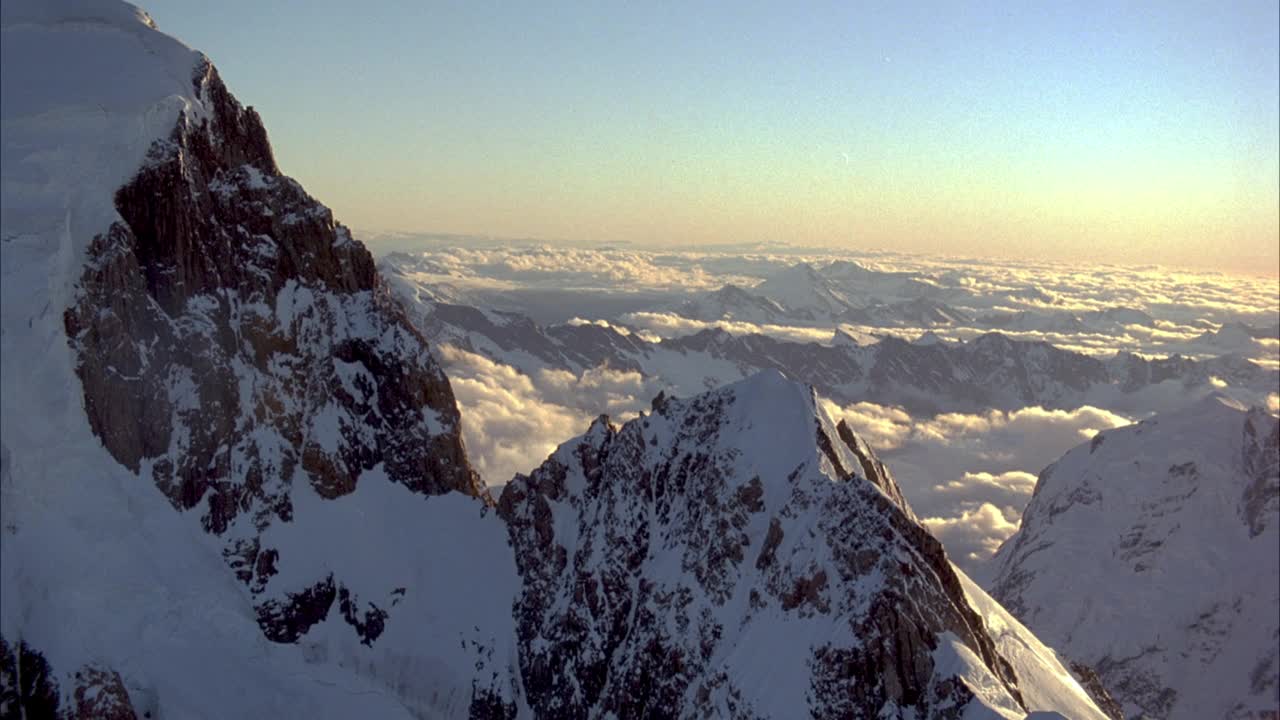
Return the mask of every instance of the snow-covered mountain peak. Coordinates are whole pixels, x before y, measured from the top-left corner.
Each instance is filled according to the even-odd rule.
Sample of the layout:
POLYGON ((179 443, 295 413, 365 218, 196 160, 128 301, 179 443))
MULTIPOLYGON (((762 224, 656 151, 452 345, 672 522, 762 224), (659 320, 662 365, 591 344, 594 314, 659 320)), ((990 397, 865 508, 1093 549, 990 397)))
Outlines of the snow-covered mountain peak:
MULTIPOLYGON (((204 57, 156 29, 150 18, 136 7, 122 2, 41 2, 37 0, 6 0, 0 13, 4 78, 0 92, 4 129, 5 234, 10 237, 46 230, 52 219, 100 228, 115 218, 113 192, 137 171, 155 141, 169 134, 182 113, 200 114, 203 110, 193 76, 204 57)), ((83 244, 74 244, 70 250, 83 254, 83 244)))
MULTIPOLYGON (((1151 419, 1155 422, 1182 428, 1202 428, 1220 423, 1239 422, 1244 414, 1248 413, 1250 408, 1239 400, 1222 391, 1213 391, 1190 403, 1175 413, 1166 413, 1151 419)), ((1151 420, 1147 424, 1154 424, 1151 420)))
MULTIPOLYGON (((807 464, 820 465, 831 480, 844 481, 858 474, 879 488, 906 512, 910 513, 895 482, 869 448, 846 427, 835 424, 817 401, 813 388, 790 379, 777 369, 767 369, 705 394, 686 399, 671 398, 664 402, 660 410, 646 418, 659 446, 668 439, 681 437, 684 427, 716 425, 716 442, 732 446, 729 452, 734 458, 728 476, 732 482, 763 481, 766 492, 789 493, 794 469, 807 464)), ((699 435, 699 444, 706 446, 709 435, 699 435)))
POLYGON ((754 287, 751 292, 765 297, 779 304, 793 314, 814 319, 839 315, 854 306, 849 297, 824 277, 809 263, 801 262, 776 272, 754 287))
POLYGON ((1179 414, 1183 415, 1193 415, 1198 412, 1218 412, 1216 406, 1224 406, 1228 411, 1247 412, 1250 408, 1238 400, 1224 393, 1218 392, 1211 392, 1198 402, 1191 405, 1191 412, 1179 414))
POLYGON ((1102 716, 1048 650, 1031 657, 1025 632, 1015 628, 991 636, 974 604, 982 591, 966 588, 936 540, 915 521, 887 470, 845 424, 835 425, 816 404, 812 390, 776 372, 763 372, 739 382, 690 398, 658 397, 652 411, 619 427, 597 420, 586 435, 563 444, 537 471, 515 478, 502 493, 499 512, 507 521, 523 585, 516 609, 525 698, 538 717, 637 716, 636 708, 661 707, 673 716, 790 717, 806 713, 821 718, 872 716, 960 717, 965 711, 1020 719, 1028 709, 1070 709, 1075 718, 1102 716))
POLYGON ((835 276, 847 279, 851 279, 861 276, 868 276, 875 273, 862 264, 851 260, 834 260, 824 266, 823 271, 826 275, 835 276))
MULTIPOLYGON (((0 11, 0 25, 8 26, 22 24, 53 26, 69 26, 79 24, 102 25, 129 32, 138 32, 157 29, 155 22, 146 11, 128 2, 103 2, 96 0, 61 0, 57 2, 49 2, 42 0, 6 0, 0 11)), ((182 44, 175 39, 169 38, 172 43, 182 44)))
POLYGON ((1020 528, 995 555, 993 594, 1041 638, 1075 660, 1092 665, 1128 712, 1164 718, 1243 717, 1275 710, 1280 632, 1280 570, 1275 561, 1280 521, 1280 420, 1259 408, 1247 409, 1228 397, 1213 394, 1186 408, 1102 433, 1069 452, 1042 472, 1020 528))
MULTIPOLYGON (((758 488, 783 496, 791 492, 790 484, 798 467, 821 465, 826 476, 835 481, 845 481, 855 474, 866 476, 860 456, 875 464, 876 460, 866 444, 853 439, 847 428, 843 433, 817 402, 812 388, 791 380, 777 369, 768 369, 704 394, 688 398, 662 396, 654 401, 654 411, 639 419, 649 446, 681 452, 720 452, 723 456, 723 478, 732 487, 751 482, 758 488), (851 438, 848 443, 842 440, 843 435, 851 438)), ((556 456, 564 463, 572 462, 572 446, 583 445, 602 450, 617 435, 636 423, 629 423, 621 429, 613 425, 607 416, 599 416, 580 439, 562 445, 556 456)), ((868 478, 905 508, 896 484, 882 467, 868 478)))
POLYGON ((934 331, 930 330, 923 333, 911 342, 915 345, 920 346, 931 346, 940 344, 946 341, 934 331))
POLYGON ((1231 322, 1223 325, 1215 331, 1207 331, 1198 337, 1196 341, 1225 350, 1245 350, 1252 349, 1257 343, 1252 329, 1240 322, 1231 322))
POLYGON ((838 327, 834 330, 831 342, 833 347, 855 349, 861 346, 857 338, 841 327, 838 327))

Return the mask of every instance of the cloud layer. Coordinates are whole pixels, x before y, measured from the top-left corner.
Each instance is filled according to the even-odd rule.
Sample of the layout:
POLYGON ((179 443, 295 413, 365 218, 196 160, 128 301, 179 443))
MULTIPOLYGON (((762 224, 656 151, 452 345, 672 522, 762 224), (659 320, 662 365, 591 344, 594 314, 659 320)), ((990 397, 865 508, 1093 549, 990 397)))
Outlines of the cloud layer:
POLYGON ((529 376, 512 367, 443 343, 434 349, 449 376, 461 412, 464 441, 474 466, 488 485, 504 485, 515 473, 527 473, 536 467, 561 443, 584 432, 592 419, 602 413, 621 420, 627 419, 645 407, 658 390, 638 373, 599 368, 587 371, 580 376, 565 371, 543 369, 529 376))
MULTIPOLYGON (((1177 353, 1197 358, 1238 352, 1270 367, 1280 366, 1280 296, 1275 279, 1173 271, 1157 267, 1080 267, 1059 264, 917 256, 887 253, 684 252, 533 245, 450 246, 437 244, 412 255, 398 255, 388 260, 423 284, 443 286, 442 295, 502 304, 498 294, 528 292, 585 293, 645 298, 640 306, 585 301, 574 308, 571 298, 561 301, 565 308, 590 320, 620 321, 641 329, 649 336, 674 337, 716 325, 734 333, 758 333, 794 340, 828 342, 837 323, 831 319, 759 325, 732 318, 709 322, 683 318, 671 311, 681 300, 731 284, 749 289, 802 260, 820 269, 830 262, 852 260, 873 271, 905 273, 921 288, 929 288, 932 298, 974 319, 970 322, 941 326, 848 327, 856 334, 886 333, 912 340, 929 329, 944 338, 967 340, 995 328, 1018 339, 1049 342, 1063 348, 1101 356, 1121 350, 1161 356, 1177 353), (1261 335, 1216 332, 1242 324, 1261 335), (582 312, 595 305, 597 316, 582 312)), ((835 280, 836 285, 858 296, 857 280, 835 280)))
POLYGON ((824 398, 823 406, 834 419, 845 419, 886 461, 918 516, 942 540, 953 560, 967 569, 977 569, 1016 528, 1040 470, 1099 431, 1128 424, 1130 419, 1091 405, 1068 411, 1030 407, 1010 412, 994 411, 976 414, 945 413, 931 418, 912 418, 905 410, 863 402, 842 407, 824 398))
MULTIPOLYGON (((969 340, 994 328, 1016 339, 1048 342, 1063 348, 1102 357, 1124 350, 1150 356, 1185 355, 1198 358, 1235 352, 1266 367, 1280 367, 1280 291, 1274 279, 1172 271, 1158 267, 1080 267, 1061 264, 915 256, 886 252, 798 252, 780 247, 734 248, 703 252, 460 242, 459 238, 443 238, 393 262, 405 277, 454 301, 531 313, 527 306, 538 293, 558 293, 554 313, 567 312, 556 321, 608 325, 650 340, 683 336, 716 326, 736 335, 756 333, 797 342, 830 343, 837 326, 865 343, 885 334, 913 341, 927 331, 947 340, 969 340), (773 324, 747 322, 740 318, 693 319, 677 314, 682 301, 731 283, 748 290, 802 260, 820 270, 834 260, 852 260, 872 271, 907 274, 915 291, 956 311, 957 323, 926 326, 897 321, 881 326, 843 323, 829 317, 761 314, 773 324)), ((1040 469, 1095 433, 1187 402, 1193 397, 1181 383, 1170 380, 1127 394, 1107 385, 1088 395, 1085 406, 1063 411, 1029 407, 1014 411, 913 417, 900 408, 864 402, 841 406, 826 401, 827 411, 848 421, 887 461, 917 513, 960 565, 975 570, 1015 528, 1040 469)), ((545 368, 523 373, 508 365, 448 346, 435 348, 452 380, 462 412, 465 437, 474 462, 491 485, 537 466, 556 445, 583 431, 594 415, 605 413, 624 418, 647 406, 661 382, 637 373, 598 368, 579 375, 545 368)), ((663 368, 669 378, 703 378, 698 368, 663 368)), ((1280 395, 1240 398, 1280 412, 1280 395)), ((857 270, 839 282, 856 284, 857 270)))

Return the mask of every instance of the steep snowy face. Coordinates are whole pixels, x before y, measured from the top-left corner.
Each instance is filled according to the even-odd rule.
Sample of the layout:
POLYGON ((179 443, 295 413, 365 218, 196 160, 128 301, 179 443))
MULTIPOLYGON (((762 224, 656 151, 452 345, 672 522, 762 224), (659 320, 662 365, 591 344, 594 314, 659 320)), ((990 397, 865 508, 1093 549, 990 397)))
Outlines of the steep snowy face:
MULTIPOLYGON (((505 488, 498 507, 508 526, 523 584, 515 610, 524 699, 538 717, 797 717, 958 717, 980 709, 995 717, 1021 717, 1030 705, 1013 669, 1000 653, 939 543, 917 523, 887 471, 865 444, 815 406, 812 390, 770 370, 746 380, 687 400, 659 396, 649 413, 618 428, 601 416, 583 436, 564 444, 530 476, 518 476, 505 488)), ((1075 700, 1078 717, 1102 717, 1067 674, 1044 671, 1035 680, 1059 687, 1075 700)))
POLYGON ((1280 708, 1280 562, 1280 421, 1259 409, 1245 409, 1221 397, 1211 397, 1187 409, 1100 434, 1043 471, 1018 531, 994 557, 993 595, 1044 640, 1071 658, 1094 666, 1126 712, 1164 718, 1263 717, 1280 708))
POLYGON ((507 690, 474 680, 484 652, 505 665, 506 617, 515 577, 502 525, 479 498, 485 491, 464 456, 453 392, 422 339, 380 282, 369 253, 295 182, 279 174, 260 118, 231 96, 206 58, 157 31, 146 14, 125 3, 5 1, 3 8, 3 379, 0 466, 4 494, 3 667, 45 661, 67 708, 83 678, 99 678, 91 694, 124 687, 138 712, 160 708, 179 716, 255 714, 276 706, 252 691, 276 687, 279 706, 349 716, 329 695, 365 691, 365 678, 392 688, 400 703, 429 714, 465 714, 473 695, 502 697, 507 690), (246 696, 219 700, 186 679, 199 677, 190 648, 203 648, 211 687, 248 688, 246 696), (362 670, 298 706, 292 690, 332 680, 337 664, 362 670), (497 579, 461 572, 451 543, 464 543, 497 579), (280 649, 266 641, 306 643, 306 654, 280 649), (500 619, 472 633, 479 615, 500 619), (439 555, 426 571, 419 565, 424 553, 439 555), (430 573, 457 570, 449 584, 430 573))

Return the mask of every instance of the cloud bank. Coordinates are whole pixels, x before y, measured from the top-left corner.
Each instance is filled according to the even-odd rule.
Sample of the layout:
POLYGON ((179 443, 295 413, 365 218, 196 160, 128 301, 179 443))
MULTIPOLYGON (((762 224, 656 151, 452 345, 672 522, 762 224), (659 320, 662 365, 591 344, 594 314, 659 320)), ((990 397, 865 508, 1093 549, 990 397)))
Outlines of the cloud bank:
POLYGON ((925 524, 943 542, 953 560, 967 570, 977 570, 1016 529, 1039 472, 1071 448, 1091 438, 1098 431, 1129 424, 1131 419, 1090 405, 1067 411, 1030 407, 1008 412, 995 410, 976 414, 945 413, 929 418, 913 418, 904 409, 863 402, 844 407, 823 398, 823 407, 835 419, 843 419, 879 453, 898 481, 908 501, 925 524))
MULTIPOLYGON (((699 321, 675 313, 680 301, 731 283, 748 289, 803 260, 820 270, 835 260, 852 260, 872 271, 909 274, 917 291, 971 319, 953 324, 914 326, 903 320, 889 327, 839 324, 862 343, 887 334, 913 341, 927 331, 947 340, 970 340, 994 328, 1015 339, 1039 341, 1104 358, 1121 350, 1161 357, 1176 353, 1198 358, 1234 352, 1266 367, 1280 367, 1280 292, 1274 279, 1173 271, 1161 267, 1076 266, 1044 262, 917 256, 888 252, 797 251, 780 247, 713 249, 703 252, 651 251, 630 247, 555 247, 445 238, 394 262, 414 282, 445 289, 439 296, 482 305, 484 299, 504 298, 508 310, 539 292, 564 294, 557 302, 574 311, 560 319, 611 326, 650 340, 678 337, 716 326, 736 335, 756 333, 796 342, 830 343, 837 324, 833 319, 759 324, 732 318, 699 321), (630 304, 602 302, 614 296, 631 298, 630 304)), ((919 516, 940 537, 957 563, 974 570, 1014 529, 1040 469, 1098 431, 1186 403, 1192 396, 1180 382, 1166 381, 1127 395, 1108 385, 1090 392, 1083 407, 1065 411, 1031 407, 1013 411, 914 417, 900 408, 869 403, 825 404, 832 415, 846 419, 885 458, 919 516)), ((463 415, 464 434, 475 463, 490 485, 537 466, 557 444, 582 432, 595 414, 606 413, 624 418, 645 407, 662 382, 633 373, 599 369, 580 374, 544 369, 523 373, 508 365, 443 345, 435 348, 452 380, 463 415)), ((699 368, 663 366, 669 380, 703 377, 699 368)), ((1240 398, 1280 413, 1280 395, 1240 398)))
POLYGON ((619 420, 630 419, 659 392, 655 383, 634 372, 597 368, 577 376, 566 371, 542 369, 529 376, 512 367, 443 343, 434 349, 451 381, 462 418, 463 438, 473 464, 488 486, 503 485, 517 473, 526 473, 537 467, 561 443, 584 432, 594 417, 605 413, 619 420))

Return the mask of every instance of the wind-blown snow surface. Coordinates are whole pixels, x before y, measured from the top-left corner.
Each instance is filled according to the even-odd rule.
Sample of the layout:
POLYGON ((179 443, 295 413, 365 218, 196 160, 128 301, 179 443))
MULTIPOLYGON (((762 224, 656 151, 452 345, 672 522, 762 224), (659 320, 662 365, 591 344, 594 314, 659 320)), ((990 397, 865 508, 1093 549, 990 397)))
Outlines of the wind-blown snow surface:
POLYGON ((1069 452, 1042 473, 1020 529, 994 558, 993 595, 1039 636, 1068 657, 1092 665, 1127 712, 1172 719, 1271 717, 1280 707, 1280 565, 1280 421, 1259 408, 1248 410, 1224 398, 1213 396, 1190 408, 1101 434, 1069 452))
MULTIPOLYGON (((180 128, 197 125, 215 112, 196 75, 205 58, 156 30, 147 15, 125 3, 7 1, 2 5, 3 107, 0 378, 0 534, 0 631, 14 656, 38 653, 48 665, 65 710, 103 695, 150 717, 359 716, 466 716, 476 688, 489 689, 482 670, 492 665, 506 678, 514 572, 502 523, 477 500, 459 495, 427 499, 387 480, 381 464, 362 471, 352 493, 322 501, 307 481, 292 483, 288 521, 258 525, 282 562, 258 562, 257 571, 282 585, 311 583, 335 577, 359 600, 340 598, 300 644, 276 644, 265 639, 250 591, 227 566, 225 544, 200 523, 199 512, 179 513, 147 473, 130 472, 109 453, 89 423, 75 353, 67 338, 64 311, 78 302, 91 242, 121 220, 116 194, 180 128), (385 623, 377 646, 364 645, 340 613, 385 623), (381 616, 364 612, 371 599, 388 611, 381 616)), ((248 191, 266 191, 283 182, 249 166, 237 172, 248 191)), ((371 326, 407 343, 386 320, 371 326)), ((137 416, 121 421, 141 426, 156 419, 137 416)), ((346 233, 329 225, 330 236, 342 240, 346 233)), ((440 425, 424 412, 423 425, 440 425)), ((505 698, 504 684, 491 692, 505 698)))

